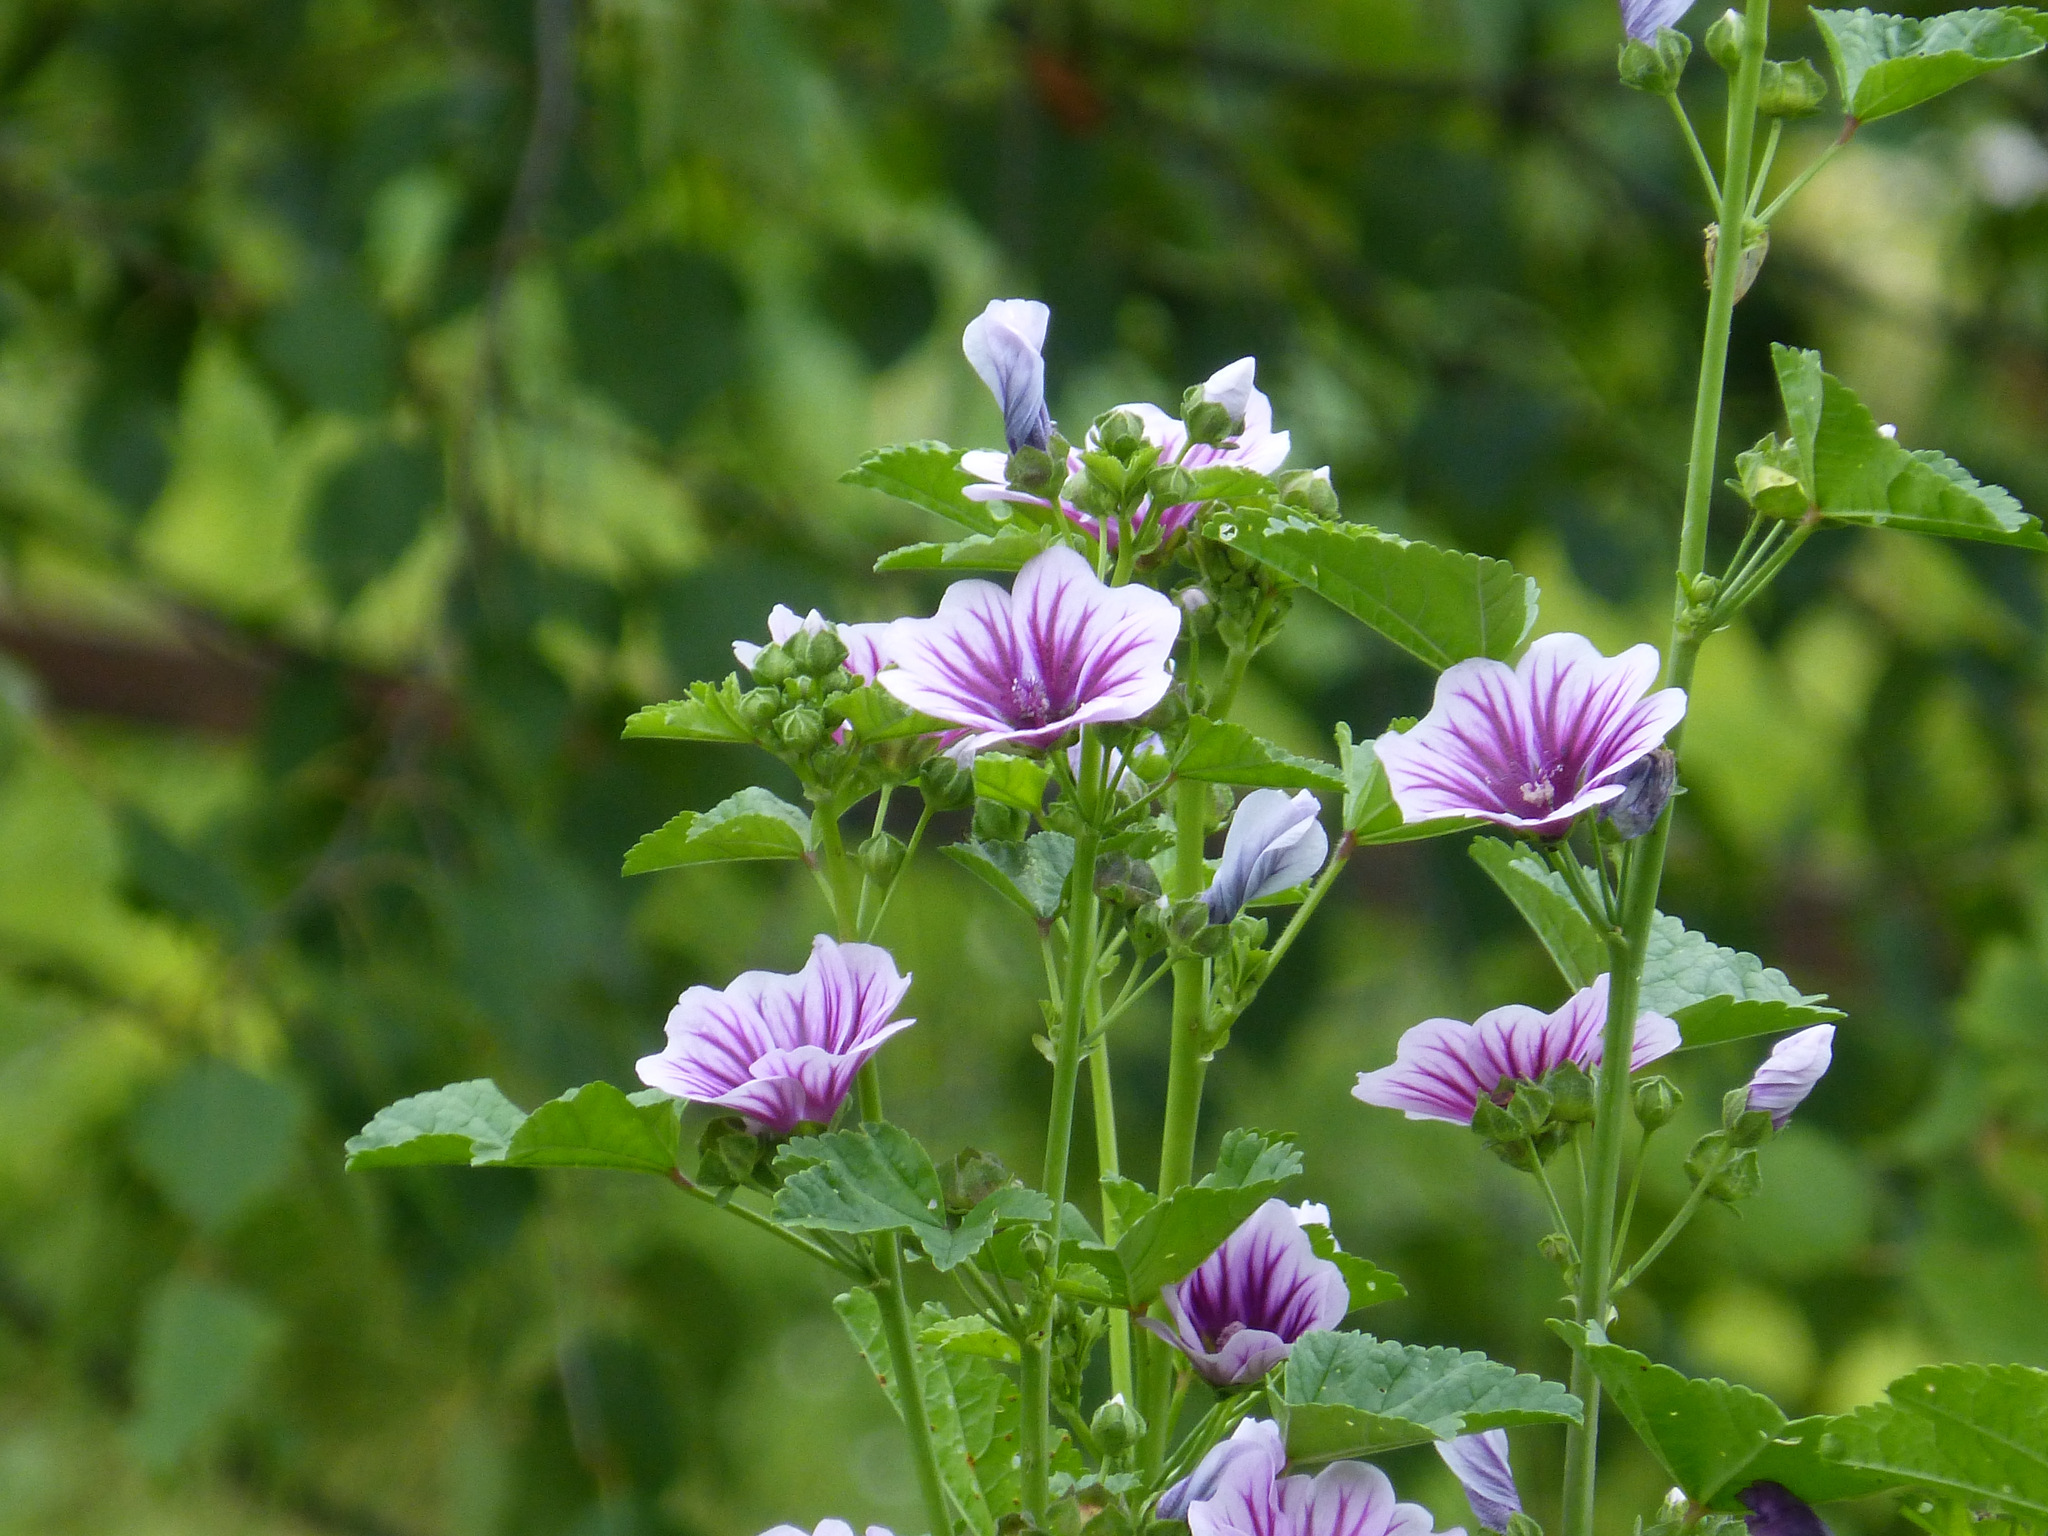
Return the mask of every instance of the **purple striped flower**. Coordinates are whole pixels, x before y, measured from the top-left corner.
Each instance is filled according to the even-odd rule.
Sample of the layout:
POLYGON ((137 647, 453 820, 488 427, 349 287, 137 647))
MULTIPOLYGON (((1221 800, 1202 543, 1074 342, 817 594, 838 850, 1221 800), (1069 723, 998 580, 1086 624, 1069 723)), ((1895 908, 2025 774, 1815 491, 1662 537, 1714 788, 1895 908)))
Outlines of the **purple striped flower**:
MULTIPOLYGON (((1271 400, 1254 386, 1256 360, 1247 356, 1217 371, 1203 386, 1204 397, 1221 403, 1244 424, 1238 434, 1217 445, 1188 444, 1185 423, 1154 405, 1140 401, 1115 407, 1138 418, 1145 439, 1159 450, 1159 462, 1195 470, 1215 465, 1233 465, 1269 475, 1284 465, 1292 446, 1289 432, 1273 430, 1271 400)), ((962 454, 961 467, 982 483, 966 487, 964 494, 978 501, 1004 500, 1046 505, 1045 499, 1010 489, 1006 483, 1007 455, 979 450, 962 454)), ((1200 503, 1174 503, 1160 511, 1161 539, 1170 538, 1192 520, 1200 503)), ((1092 538, 1101 537, 1096 519, 1063 502, 1062 512, 1092 538)), ((1133 527, 1142 527, 1152 514, 1149 497, 1134 512, 1133 527)), ((1084 466, 1078 448, 1069 454, 1068 475, 1078 475, 1084 466)), ((1084 446, 1091 452, 1100 446, 1092 426, 1084 446)), ((1106 532, 1113 543, 1118 533, 1113 525, 1106 532)))
POLYGON ((969 730, 955 750, 964 757, 997 745, 1044 748, 1079 726, 1132 720, 1154 708, 1171 684, 1170 658, 1182 615, 1164 595, 1142 586, 1108 587, 1080 555, 1057 546, 1031 559, 1018 573, 1012 592, 980 579, 958 582, 948 588, 934 617, 896 620, 885 644, 893 665, 877 681, 907 706, 969 730))
POLYGON ((1658 654, 1650 645, 1639 645, 1610 660, 1581 635, 1557 634, 1538 638, 1515 667, 1483 657, 1458 662, 1440 675, 1431 712, 1410 731, 1383 735, 1374 745, 1393 797, 1408 824, 1450 817, 1481 818, 1544 838, 1562 837, 1580 813, 1621 797, 1623 774, 1660 743, 1686 712, 1686 695, 1676 687, 1649 693, 1659 670, 1658 654))
MULTIPOLYGON (((848 655, 844 664, 851 673, 865 682, 871 682, 887 662, 881 645, 889 626, 882 623, 834 624, 815 609, 802 618, 786 605, 777 604, 769 615, 768 626, 771 644, 782 645, 800 633, 818 633, 830 627, 847 647, 848 655)), ((739 665, 751 671, 765 647, 748 641, 733 641, 732 650, 739 665)))
POLYGON ((1505 1533, 1511 1517, 1522 1510, 1510 1463, 1506 1430, 1497 1429, 1436 1442, 1436 1451, 1461 1483, 1476 1519, 1485 1530, 1505 1533))
POLYGON ((1620 12, 1626 35, 1646 43, 1654 43, 1662 28, 1675 26, 1690 10, 1693 0, 1620 0, 1620 12))
MULTIPOLYGON (((1539 1081, 1555 1066, 1569 1061, 1590 1072, 1601 1060, 1610 979, 1605 973, 1548 1016, 1526 1005, 1509 1005, 1489 1011, 1473 1023, 1433 1018, 1406 1030, 1398 1043, 1395 1063, 1359 1076, 1352 1095, 1366 1104, 1403 1110, 1411 1121, 1430 1119, 1470 1125, 1479 1098, 1493 1096, 1509 1081, 1539 1081)), ((1645 1010, 1637 1019, 1631 1064, 1633 1071, 1678 1049, 1682 1042, 1677 1024, 1663 1016, 1645 1010)))
MULTIPOLYGON (((1223 1464, 1204 1497, 1189 1501, 1185 1515, 1192 1536, 1430 1536, 1434 1521, 1426 1508, 1398 1501, 1389 1479, 1376 1467, 1356 1461, 1336 1461, 1317 1474, 1282 1477, 1277 1429, 1265 1454, 1236 1453, 1223 1464)), ((1224 1445, 1235 1445, 1247 1426, 1241 1426, 1238 1435, 1224 1445)))
POLYGON ((784 1136, 802 1122, 829 1123, 851 1089, 859 1068, 892 1036, 915 1021, 892 1018, 912 979, 899 973, 888 950, 867 944, 841 944, 822 934, 814 939, 810 961, 797 974, 745 971, 722 991, 696 985, 684 993, 667 1020, 668 1048, 636 1063, 640 1080, 678 1098, 733 1109, 757 1129, 784 1136))
POLYGON ((1328 855, 1329 839, 1319 820, 1321 807, 1314 793, 1305 789, 1291 796, 1279 789, 1260 789, 1248 794, 1235 810, 1216 875, 1205 895, 1212 923, 1228 923, 1250 902, 1296 886, 1319 873, 1328 855))
POLYGON ((1285 1442, 1278 1424, 1270 1420, 1247 1419, 1240 1421, 1232 1437, 1213 1446, 1191 1474, 1173 1485, 1160 1498, 1154 1511, 1160 1520, 1183 1520, 1190 1505, 1210 1499, 1220 1487, 1227 1472, 1236 1463, 1244 1459, 1265 1466, 1265 1477, 1276 1477, 1286 1466, 1285 1442))
POLYGON ((1147 1318, 1140 1321, 1185 1354, 1210 1385, 1225 1388, 1256 1382, 1288 1355, 1293 1342, 1307 1332, 1334 1328, 1350 1310, 1349 1290, 1337 1264, 1317 1257, 1292 1208, 1277 1198, 1264 1203, 1188 1277, 1160 1289, 1174 1326, 1147 1318))
MULTIPOLYGON (((817 1525, 814 1532, 805 1532, 800 1527, 789 1524, 782 1524, 764 1533, 763 1536, 854 1536, 853 1528, 843 1520, 827 1518, 817 1525)), ((866 1527, 865 1536, 893 1536, 886 1528, 875 1525, 866 1527)))
POLYGON ((1747 1109, 1769 1111, 1775 1128, 1782 1129, 1830 1067, 1835 1026, 1822 1023, 1781 1039, 1753 1076, 1748 1087, 1747 1109))
POLYGON ((964 330, 962 344, 966 358, 997 400, 1003 414, 1006 440, 1012 453, 1023 447, 1046 449, 1054 427, 1046 405, 1043 349, 1050 319, 1048 306, 1032 299, 993 300, 964 330))

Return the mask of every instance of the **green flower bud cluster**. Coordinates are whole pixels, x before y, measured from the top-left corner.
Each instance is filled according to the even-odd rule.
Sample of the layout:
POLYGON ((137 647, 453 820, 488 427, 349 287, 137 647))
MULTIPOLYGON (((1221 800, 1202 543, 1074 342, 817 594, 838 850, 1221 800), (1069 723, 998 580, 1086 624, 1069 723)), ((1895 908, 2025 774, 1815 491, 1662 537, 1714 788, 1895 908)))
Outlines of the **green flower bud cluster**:
POLYGON ((1772 431, 1751 448, 1736 455, 1737 477, 1727 482, 1758 513, 1785 521, 1794 521, 1805 515, 1815 502, 1813 491, 1803 482, 1803 465, 1797 443, 1781 440, 1772 431))
POLYGON ((1703 1186, 1709 1198, 1732 1205, 1757 1193, 1761 1178, 1757 1149, 1775 1134, 1770 1112, 1748 1108, 1748 1087, 1733 1089, 1723 1099, 1723 1127, 1701 1137, 1689 1151, 1684 1171, 1695 1186, 1703 1186))
POLYGON ((1827 83, 1811 63, 1803 59, 1784 62, 1764 60, 1758 100, 1758 111, 1768 118, 1802 118, 1818 112, 1826 99, 1828 91, 1827 83))
POLYGON ((1217 401, 1207 399, 1202 386, 1192 386, 1183 395, 1181 417, 1192 443, 1213 446, 1220 445, 1229 437, 1242 430, 1242 419, 1233 419, 1227 406, 1217 401))
POLYGON ((1217 537, 1206 537, 1192 542, 1190 552, 1200 577, 1199 589, 1208 600, 1196 614, 1202 628, 1211 630, 1232 650, 1256 651, 1277 634, 1291 606, 1292 594, 1271 571, 1217 537))
POLYGON ((1589 1074, 1574 1064, 1564 1062, 1547 1073, 1541 1083, 1518 1080, 1506 1086, 1506 1095, 1479 1098, 1471 1127, 1488 1150, 1512 1167, 1531 1173, 1571 1142, 1579 1126, 1592 1123, 1595 1111, 1595 1089, 1589 1074))
POLYGON ((972 1147, 963 1149, 939 1170, 942 1197, 948 1214, 963 1215, 990 1196, 1019 1182, 999 1157, 972 1147))

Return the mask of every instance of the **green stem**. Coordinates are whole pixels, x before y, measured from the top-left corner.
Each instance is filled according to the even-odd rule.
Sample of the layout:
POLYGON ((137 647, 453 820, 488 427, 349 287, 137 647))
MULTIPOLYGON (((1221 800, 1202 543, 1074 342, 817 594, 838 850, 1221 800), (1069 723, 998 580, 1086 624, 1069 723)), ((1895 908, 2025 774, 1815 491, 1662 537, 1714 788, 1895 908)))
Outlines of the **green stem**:
MULTIPOLYGON (((1665 682, 1688 689, 1703 636, 1685 623, 1693 581, 1704 568, 1730 332, 1741 270, 1758 94, 1768 33, 1769 0, 1746 0, 1743 54, 1731 85, 1719 213, 1720 228, 1705 323, 1680 540, 1673 632, 1665 682)), ((1609 1004, 1597 1083, 1592 1155, 1580 1245, 1582 1259, 1574 1300, 1580 1323, 1605 1329, 1609 1316, 1617 1208, 1642 966, 1668 846, 1673 809, 1668 804, 1632 864, 1623 903, 1622 932, 1612 941, 1609 1004)), ((1562 1536, 1594 1536, 1599 1383, 1582 1353, 1573 1361, 1572 1388, 1584 1405, 1583 1421, 1568 1431, 1562 1536)), ((1680 732, 1672 731, 1669 744, 1676 750, 1680 732)))
POLYGON ((1757 216, 1755 222, 1767 227, 1798 192, 1802 190, 1849 142, 1859 125, 1857 120, 1852 117, 1846 119, 1838 139, 1825 150, 1757 216))
POLYGON ((1690 150, 1711 204, 1717 208, 1721 202, 1721 192, 1710 163, 1688 115, 1675 90, 1665 96, 1690 150))
POLYGON ((1348 831, 1340 840, 1338 847, 1271 949, 1266 975, 1271 975, 1332 887, 1354 851, 1356 845, 1348 831))
POLYGON ((1578 1247, 1571 1225, 1566 1216, 1544 1164, 1536 1149, 1533 1138, 1525 1139, 1538 1181, 1543 1191, 1560 1235, 1566 1239, 1572 1260, 1577 1263, 1579 1257, 1578 1247))
POLYGON ((1655 1133, 1654 1129, 1646 1129, 1640 1138, 1626 1198, 1621 1212, 1615 1246, 1617 1256, 1625 1252, 1637 1203, 1649 1145, 1655 1133))
POLYGON ((1783 130, 1783 119, 1773 119, 1761 161, 1755 174, 1746 212, 1753 221, 1778 151, 1783 130))
POLYGON ((737 1199, 723 1199, 698 1185, 676 1170, 671 1170, 669 1177, 679 1190, 695 1199, 735 1216, 758 1229, 773 1235, 814 1259, 859 1282, 865 1283, 873 1278, 868 1272, 802 1234, 778 1224, 765 1215, 738 1203, 737 1199))
POLYGON ((1133 520, 1130 512, 1121 510, 1117 513, 1118 549, 1110 584, 1118 587, 1129 583, 1133 568, 1137 542, 1132 524, 1133 520))
POLYGON ((1670 1223, 1637 1260, 1614 1281, 1612 1292, 1619 1293, 1633 1284, 1687 1226, 1709 1197, 1708 1190, 1714 1176, 1719 1170, 1721 1160, 1717 1160, 1714 1166, 1706 1170, 1670 1223))
MULTIPOLYGON (((1113 1093, 1113 1083, 1107 1038, 1099 1038, 1090 1056, 1091 1096, 1095 1119, 1098 1171, 1102 1178, 1120 1175, 1120 1156, 1113 1093)), ((1132 1363, 1132 1332, 1129 1314, 1121 1309, 1111 1311, 1108 1338, 1112 1389, 1128 1403, 1137 1404, 1132 1363)), ((1123 1233, 1117 1206, 1105 1196, 1101 1203, 1101 1223, 1104 1240, 1113 1247, 1123 1233)), ((1101 1037, 1104 1026, 1100 1017, 1091 1020, 1091 1032, 1101 1037)), ((1091 989, 1091 999, 1099 1012, 1100 989, 1091 989)))
POLYGON ((908 870, 934 813, 928 801, 924 806, 910 838, 907 842, 903 860, 895 876, 886 887, 871 919, 867 921, 861 930, 863 940, 869 939, 879 930, 905 874, 908 870))

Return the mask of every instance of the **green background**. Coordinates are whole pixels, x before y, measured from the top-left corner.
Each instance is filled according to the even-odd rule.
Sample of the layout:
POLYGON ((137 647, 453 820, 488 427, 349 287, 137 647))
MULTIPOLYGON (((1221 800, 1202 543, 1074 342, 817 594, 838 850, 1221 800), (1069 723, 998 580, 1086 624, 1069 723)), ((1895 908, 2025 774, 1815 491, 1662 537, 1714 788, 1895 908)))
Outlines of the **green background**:
MULTIPOLYGON (((959 327, 993 295, 1048 299, 1054 412, 1071 433, 1118 400, 1160 401, 1250 351, 1301 466, 1331 463, 1349 516, 1511 559, 1543 581, 1543 628, 1661 640, 1702 309, 1701 202, 1659 104, 1613 84, 1614 11, 1591 0, 17 0, 0 8, 0 1532, 749 1535, 782 1518, 918 1521, 897 1435, 803 1261, 646 1178, 439 1170, 344 1176, 339 1144, 391 1098, 484 1074, 528 1106, 594 1076, 627 1085, 682 986, 798 964, 822 916, 813 887, 780 865, 618 877, 636 835, 776 768, 719 748, 617 741, 630 708, 722 672, 776 600, 856 620, 930 609, 938 584, 863 574, 882 550, 944 531, 836 477, 875 442, 998 442, 998 415, 958 354, 959 327)), ((1708 648, 1694 697, 1668 907, 1849 1009, 1832 1074, 1765 1160, 1766 1189, 1740 1216, 1709 1212, 1623 1310, 1621 1337, 1687 1369, 1750 1381, 1797 1411, 1847 1408, 1927 1359, 2048 1359, 2048 941, 2042 564, 2016 552, 1841 531, 1815 538, 1766 604, 1708 648)), ((1449 842, 1362 855, 1214 1072, 1207 1124, 1294 1127, 1344 1243, 1402 1274, 1413 1294, 1370 1324, 1564 1374, 1533 1192, 1460 1133, 1358 1106, 1347 1090, 1419 1018, 1561 998, 1561 983, 1463 850, 1449 842)), ((2048 503, 2048 76, 2026 64, 1863 133, 1788 214, 1736 323, 1729 442, 1746 445, 1775 421, 1766 341, 1814 345, 1910 446, 1939 446, 2037 508, 2048 503)), ((966 873, 928 858, 888 919, 920 1023, 885 1056, 892 1112, 944 1156, 968 1141, 1033 1166, 1045 1084, 1029 931, 966 873)), ((1427 707, 1429 674, 1308 601, 1249 683, 1239 718, 1302 752, 1427 707)), ((1761 1052, 1754 1041, 1679 1059, 1691 1102, 1645 1185, 1653 1217, 1683 1196, 1679 1153, 1761 1052)), ((1128 1167, 1145 1168, 1165 1070, 1158 1009, 1120 1028, 1128 1167)), ((1604 1520, 1620 1531, 1663 1487, 1615 1425, 1604 1520)), ((1469 1523, 1456 1489, 1426 1452, 1392 1464, 1405 1492, 1469 1523)), ((1561 1436, 1516 1436, 1525 1485, 1553 1486, 1561 1436)), ((1704 129, 1717 132, 1721 77, 1700 57, 1687 86, 1704 129)), ((1798 4, 1777 8, 1783 48, 1821 55, 1798 4)), ((1786 136, 1793 169, 1833 136, 1832 114, 1786 136)))

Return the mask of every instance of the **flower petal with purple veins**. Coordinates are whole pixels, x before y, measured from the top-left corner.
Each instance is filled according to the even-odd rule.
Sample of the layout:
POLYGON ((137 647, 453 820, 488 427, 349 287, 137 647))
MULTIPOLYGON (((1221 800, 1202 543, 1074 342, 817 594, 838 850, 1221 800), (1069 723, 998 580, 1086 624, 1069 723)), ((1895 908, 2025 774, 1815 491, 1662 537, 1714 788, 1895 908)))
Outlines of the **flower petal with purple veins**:
POLYGON ((1807 1028, 1781 1040, 1753 1076, 1748 1087, 1747 1109, 1769 1111, 1775 1128, 1782 1129, 1830 1068, 1835 1027, 1829 1023, 1807 1028))
POLYGON ((1546 838, 1563 836, 1579 814, 1622 796, 1621 775, 1660 743, 1686 712, 1684 690, 1669 688, 1650 693, 1660 666, 1656 649, 1644 644, 1607 659, 1581 635, 1555 634, 1537 639, 1516 666, 1480 657, 1456 663, 1440 675, 1430 713, 1407 733, 1387 733, 1374 744, 1392 795, 1408 824, 1446 817, 1477 817, 1546 838))
POLYGON ((1248 794, 1235 810, 1219 865, 1206 897, 1212 923, 1229 923, 1248 903, 1301 884, 1319 873, 1328 855, 1329 839, 1320 822, 1321 806, 1313 792, 1303 789, 1290 797, 1285 790, 1261 789, 1248 794))
MULTIPOLYGON (((870 683, 888 662, 882 646, 890 625, 881 623, 834 624, 815 609, 801 618, 786 605, 778 604, 771 611, 768 623, 771 644, 781 645, 800 633, 819 633, 830 626, 847 647, 848 655, 844 664, 851 674, 870 683)), ((740 666, 751 671, 765 647, 748 641, 733 641, 732 651, 740 666)))
POLYGON ((796 974, 745 971, 722 991, 696 985, 685 992, 667 1019, 668 1048, 638 1061, 636 1070, 642 1082, 683 1099, 734 1110, 758 1128, 784 1135, 801 1122, 828 1123, 852 1088, 858 1069, 890 1038, 915 1021, 891 1019, 910 984, 911 976, 899 974, 888 951, 872 944, 841 944, 822 934, 814 939, 810 961, 796 974))
POLYGON ((1647 43, 1654 43, 1662 28, 1676 26, 1691 8, 1693 0, 1620 0, 1620 11, 1625 33, 1629 37, 1647 43))
POLYGON ((1282 1477, 1268 1458, 1240 1455, 1226 1464, 1205 1498, 1188 1502, 1185 1516, 1192 1536, 1429 1536, 1434 1520, 1423 1506, 1399 1502, 1389 1479, 1376 1467, 1356 1461, 1335 1462, 1314 1476, 1282 1477))
POLYGON ((1317 1257, 1292 1208, 1275 1198, 1264 1203, 1185 1279, 1162 1287, 1160 1295, 1172 1318, 1172 1327, 1150 1317, 1138 1320, 1185 1354, 1211 1386, 1226 1388, 1254 1383, 1287 1356, 1293 1342, 1307 1332, 1334 1328, 1350 1310, 1350 1296, 1339 1265, 1317 1257))
POLYGON ((969 323, 962 335, 963 354, 999 403, 1004 419, 1006 441, 1012 453, 1023 447, 1047 448, 1053 425, 1046 406, 1043 349, 1050 319, 1050 309, 1038 300, 992 300, 982 314, 969 323))
MULTIPOLYGON (((1605 973, 1548 1016, 1526 1005, 1509 1005, 1492 1010, 1470 1024, 1448 1019, 1430 1019, 1407 1030, 1399 1040, 1394 1064, 1359 1075, 1352 1095, 1367 1104, 1403 1110, 1410 1120, 1431 1119, 1470 1125, 1479 1098, 1492 1096, 1505 1081, 1536 1081, 1565 1061, 1590 1071, 1601 1062, 1610 978, 1605 973)), ((1647 1010, 1638 1016, 1630 1066, 1634 1071, 1678 1049, 1683 1041, 1675 1021, 1647 1010)))
POLYGON ((1171 684, 1170 656, 1182 622, 1178 608, 1160 593, 1140 586, 1108 587, 1080 555, 1062 545, 1036 556, 1019 571, 1012 592, 985 581, 963 581, 950 586, 933 618, 897 620, 889 629, 885 650, 895 665, 877 680, 907 706, 970 731, 956 749, 963 757, 1003 743, 1025 748, 1046 747, 1079 726, 1136 719, 1157 704, 1171 684))
POLYGON ((1182 1520, 1190 1505, 1213 1497, 1232 1466, 1242 1460, 1263 1467, 1266 1480, 1277 1477, 1286 1465, 1285 1443, 1278 1424, 1270 1420, 1247 1419, 1240 1421, 1232 1437, 1213 1446, 1191 1474, 1170 1487, 1159 1499, 1154 1513, 1162 1520, 1182 1520))
POLYGON ((1512 1516, 1522 1510, 1509 1459, 1506 1430, 1495 1429, 1435 1443, 1440 1457, 1459 1479, 1475 1516, 1484 1529, 1504 1533, 1512 1516))

